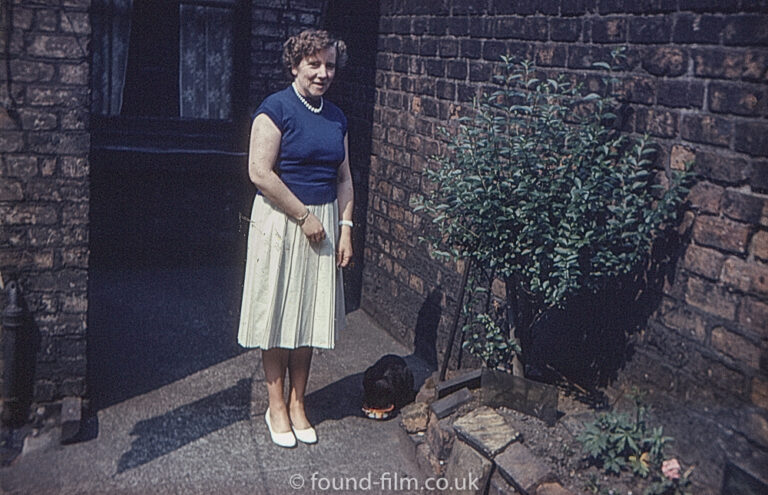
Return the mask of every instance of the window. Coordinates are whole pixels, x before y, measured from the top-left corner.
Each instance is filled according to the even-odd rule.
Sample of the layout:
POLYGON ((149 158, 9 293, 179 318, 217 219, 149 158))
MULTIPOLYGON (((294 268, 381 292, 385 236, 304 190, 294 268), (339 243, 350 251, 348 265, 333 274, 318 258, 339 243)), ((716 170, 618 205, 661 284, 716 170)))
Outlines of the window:
MULTIPOLYGON (((220 124, 235 122, 244 116, 237 110, 247 106, 237 103, 244 100, 247 74, 245 60, 249 16, 240 12, 248 2, 244 0, 94 0, 93 113, 97 123, 107 132, 126 125, 138 130, 148 120, 164 122, 163 131, 170 136, 177 127, 177 134, 191 133, 190 123, 197 121, 201 124, 193 132, 224 132, 220 124)), ((112 132, 115 136, 125 132, 112 132)))

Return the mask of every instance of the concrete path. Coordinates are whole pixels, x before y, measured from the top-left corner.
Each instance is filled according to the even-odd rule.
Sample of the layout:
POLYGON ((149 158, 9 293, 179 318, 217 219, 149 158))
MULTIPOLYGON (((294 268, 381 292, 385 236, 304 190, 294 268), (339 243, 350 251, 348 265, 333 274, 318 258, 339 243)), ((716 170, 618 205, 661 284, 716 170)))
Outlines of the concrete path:
MULTIPOLYGON (((337 348, 332 351, 315 350, 307 399, 310 419, 316 426, 320 443, 286 450, 271 443, 262 417, 267 405, 259 351, 242 353, 150 391, 107 406, 99 410, 90 427, 99 431, 95 438, 67 446, 57 444, 54 432, 28 439, 24 453, 10 466, 0 470, 0 494, 223 494, 348 493, 422 493, 407 483, 426 481, 415 461, 415 448, 396 420, 377 422, 361 417, 362 373, 383 354, 392 353, 407 356, 407 351, 360 310, 349 314, 347 328, 339 335, 337 348)), ((425 364, 412 356, 406 357, 420 384, 429 372, 425 364)))

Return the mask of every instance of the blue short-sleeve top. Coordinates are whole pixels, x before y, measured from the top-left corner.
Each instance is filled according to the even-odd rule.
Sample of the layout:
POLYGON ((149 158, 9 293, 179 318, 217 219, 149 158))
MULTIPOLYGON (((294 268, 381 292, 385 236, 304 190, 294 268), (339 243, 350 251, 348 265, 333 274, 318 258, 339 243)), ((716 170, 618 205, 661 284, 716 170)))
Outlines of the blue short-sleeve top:
POLYGON ((347 120, 341 109, 324 98, 322 111, 316 114, 305 107, 293 90, 292 85, 269 96, 263 101, 254 114, 254 118, 262 113, 266 114, 280 130, 282 136, 276 171, 288 188, 305 204, 317 205, 334 201, 337 196, 337 171, 345 156, 344 140, 347 130, 347 120))

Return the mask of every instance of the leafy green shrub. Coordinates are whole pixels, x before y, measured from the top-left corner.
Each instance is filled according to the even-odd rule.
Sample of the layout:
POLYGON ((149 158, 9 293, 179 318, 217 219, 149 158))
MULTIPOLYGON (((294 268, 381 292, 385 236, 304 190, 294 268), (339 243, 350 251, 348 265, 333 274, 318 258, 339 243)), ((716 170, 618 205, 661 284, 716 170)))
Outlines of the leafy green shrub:
POLYGON ((629 469, 636 475, 645 477, 649 474, 651 465, 661 465, 664 447, 671 441, 670 437, 663 436, 663 427, 658 427, 648 432, 645 424, 643 408, 638 408, 636 417, 633 421, 627 414, 610 412, 601 414, 593 423, 588 424, 578 439, 582 444, 583 450, 608 473, 618 474, 624 469, 629 469))
POLYGON ((594 463, 603 468, 605 472, 617 475, 624 471, 629 471, 634 475, 643 478, 649 478, 650 482, 644 492, 645 495, 685 495, 690 484, 690 471, 681 474, 676 460, 665 460, 664 450, 668 444, 672 442, 672 438, 664 435, 662 426, 651 428, 646 424, 647 407, 643 404, 641 395, 634 390, 635 410, 634 418, 622 413, 610 412, 600 414, 593 422, 586 425, 584 431, 577 437, 583 450, 594 463), (673 476, 663 472, 664 463, 674 461, 677 469, 673 476))
MULTIPOLYGON (((473 116, 459 119, 458 125, 445 131, 450 154, 434 157, 437 166, 424 172, 434 191, 415 200, 415 209, 431 216, 435 231, 425 237, 437 259, 470 261, 473 266, 489 270, 506 283, 506 303, 509 316, 500 319, 494 312, 474 317, 477 301, 471 299, 464 305, 468 318, 466 346, 490 364, 509 357, 507 351, 516 345, 511 333, 524 340, 537 318, 550 307, 563 307, 568 298, 581 291, 596 291, 608 281, 639 267, 648 257, 650 245, 665 223, 673 219, 687 191, 682 182, 685 174, 670 172, 666 187, 656 182, 651 167, 655 148, 647 137, 629 138, 617 131, 613 78, 605 78, 605 94, 585 93, 582 87, 561 77, 557 79, 539 78, 533 64, 504 58, 506 73, 497 79, 499 89, 483 96, 476 104, 473 116)), ((608 64, 596 64, 607 70, 608 64)))

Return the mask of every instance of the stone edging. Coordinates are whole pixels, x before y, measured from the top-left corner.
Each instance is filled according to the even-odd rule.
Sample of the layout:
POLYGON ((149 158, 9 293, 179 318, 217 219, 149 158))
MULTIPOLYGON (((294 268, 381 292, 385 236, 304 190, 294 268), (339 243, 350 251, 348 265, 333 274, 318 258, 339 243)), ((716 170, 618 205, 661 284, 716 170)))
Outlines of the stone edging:
POLYGON ((422 469, 447 479, 450 487, 468 487, 464 490, 456 490, 449 493, 485 494, 570 495, 569 491, 562 487, 546 461, 538 457, 522 443, 522 436, 503 416, 490 407, 483 405, 467 410, 468 405, 477 406, 474 395, 466 388, 460 389, 437 401, 434 381, 430 378, 425 383, 414 402, 401 411, 401 423, 416 444, 417 458, 422 469), (471 488, 467 484, 468 479, 477 480, 471 488))

